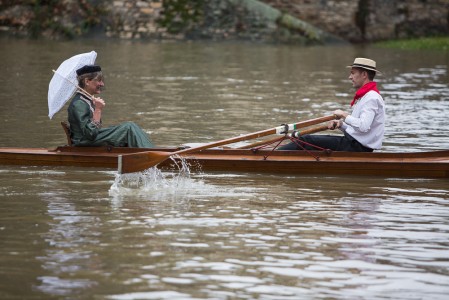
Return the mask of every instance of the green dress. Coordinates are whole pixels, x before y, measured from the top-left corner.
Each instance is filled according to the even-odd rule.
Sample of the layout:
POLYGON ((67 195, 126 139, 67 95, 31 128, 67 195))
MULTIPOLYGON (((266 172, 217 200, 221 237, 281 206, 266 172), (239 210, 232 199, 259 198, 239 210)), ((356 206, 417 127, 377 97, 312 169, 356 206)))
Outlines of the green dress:
POLYGON ((76 146, 106 146, 108 145, 116 147, 129 147, 152 148, 154 146, 148 136, 139 126, 132 122, 125 122, 118 125, 105 128, 101 128, 101 124, 93 122, 93 117, 94 107, 93 102, 83 93, 77 92, 73 98, 68 108, 68 121, 70 125, 72 143, 76 146))

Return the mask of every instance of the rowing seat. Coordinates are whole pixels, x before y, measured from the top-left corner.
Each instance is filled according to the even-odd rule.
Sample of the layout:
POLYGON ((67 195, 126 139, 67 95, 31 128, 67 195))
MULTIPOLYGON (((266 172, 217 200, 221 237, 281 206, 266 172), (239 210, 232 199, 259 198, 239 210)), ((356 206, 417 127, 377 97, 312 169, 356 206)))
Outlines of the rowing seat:
POLYGON ((63 128, 67 138, 67 144, 68 146, 72 146, 71 134, 70 127, 69 123, 68 123, 65 121, 61 121, 61 125, 63 128))

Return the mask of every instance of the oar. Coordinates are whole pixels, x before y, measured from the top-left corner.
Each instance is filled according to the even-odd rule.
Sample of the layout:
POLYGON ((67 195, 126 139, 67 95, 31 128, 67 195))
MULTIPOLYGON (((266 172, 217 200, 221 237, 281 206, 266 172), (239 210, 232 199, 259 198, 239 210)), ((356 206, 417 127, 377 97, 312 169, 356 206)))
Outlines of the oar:
MULTIPOLYGON (((267 145, 273 143, 277 141, 280 141, 281 138, 277 137, 275 138, 261 141, 251 144, 239 147, 236 149, 249 149, 263 145, 267 145)), ((329 129, 327 125, 322 125, 317 127, 309 128, 299 131, 298 132, 300 136, 308 134, 312 134, 318 132, 324 131, 329 129)))
MULTIPOLYGON (((118 172, 123 174, 143 171, 156 165, 168 159, 170 156, 184 154, 197 152, 206 149, 234 143, 242 141, 261 137, 282 132, 286 126, 282 125, 277 127, 244 135, 223 140, 202 145, 173 152, 151 151, 147 151, 131 154, 119 155, 118 160, 118 172)), ((336 115, 330 115, 292 124, 288 124, 288 129, 293 130, 309 126, 336 119, 336 115)))

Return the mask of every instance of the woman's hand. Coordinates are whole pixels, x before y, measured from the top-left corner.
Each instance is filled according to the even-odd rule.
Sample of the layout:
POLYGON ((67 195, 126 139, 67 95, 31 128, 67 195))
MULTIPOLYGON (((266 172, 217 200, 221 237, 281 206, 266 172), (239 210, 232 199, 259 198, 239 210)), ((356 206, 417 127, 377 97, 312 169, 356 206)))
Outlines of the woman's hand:
POLYGON ((105 102, 102 98, 96 97, 92 97, 92 100, 95 107, 95 109, 100 109, 100 110, 104 108, 105 104, 105 102))
POLYGON ((92 100, 95 107, 95 109, 93 113, 93 123, 98 127, 96 128, 101 128, 101 121, 102 109, 103 109, 105 105, 105 101, 101 98, 97 97, 92 97, 92 100))

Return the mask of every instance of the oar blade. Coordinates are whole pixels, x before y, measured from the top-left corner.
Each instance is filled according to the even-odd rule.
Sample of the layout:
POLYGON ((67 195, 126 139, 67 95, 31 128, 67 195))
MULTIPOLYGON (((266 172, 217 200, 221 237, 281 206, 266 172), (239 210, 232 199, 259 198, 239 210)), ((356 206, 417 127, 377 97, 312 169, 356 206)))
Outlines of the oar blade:
POLYGON ((164 161, 172 154, 168 152, 156 151, 148 151, 144 152, 122 155, 120 155, 118 159, 118 172, 121 174, 140 172, 155 166, 164 161))

